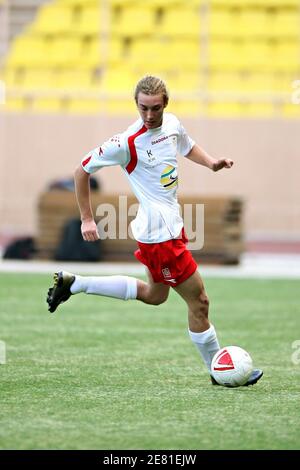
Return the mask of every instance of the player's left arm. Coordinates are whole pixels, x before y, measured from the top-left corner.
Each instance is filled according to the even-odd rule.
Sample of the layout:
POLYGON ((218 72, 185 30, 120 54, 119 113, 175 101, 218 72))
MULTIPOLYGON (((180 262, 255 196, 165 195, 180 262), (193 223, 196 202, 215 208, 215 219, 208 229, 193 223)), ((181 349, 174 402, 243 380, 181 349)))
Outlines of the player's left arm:
POLYGON ((203 149, 197 144, 195 144, 190 151, 185 157, 196 163, 207 167, 215 172, 220 170, 224 168, 231 168, 234 162, 230 159, 226 158, 216 159, 211 156, 203 149))

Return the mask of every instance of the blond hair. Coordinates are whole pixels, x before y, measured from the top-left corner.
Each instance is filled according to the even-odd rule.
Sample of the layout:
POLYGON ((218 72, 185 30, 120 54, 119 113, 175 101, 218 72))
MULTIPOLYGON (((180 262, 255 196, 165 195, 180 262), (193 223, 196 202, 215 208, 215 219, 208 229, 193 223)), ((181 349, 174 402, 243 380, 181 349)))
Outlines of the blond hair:
POLYGON ((136 103, 138 102, 138 94, 141 92, 147 95, 153 95, 162 94, 164 99, 165 107, 168 103, 169 99, 169 95, 166 84, 163 80, 157 77, 151 75, 147 75, 138 81, 136 86, 134 96, 136 103))

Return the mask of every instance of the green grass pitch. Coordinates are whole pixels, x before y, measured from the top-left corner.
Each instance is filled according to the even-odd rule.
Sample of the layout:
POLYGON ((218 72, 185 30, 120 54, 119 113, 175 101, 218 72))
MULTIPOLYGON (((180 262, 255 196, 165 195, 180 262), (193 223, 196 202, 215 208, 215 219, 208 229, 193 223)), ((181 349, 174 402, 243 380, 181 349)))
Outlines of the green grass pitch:
POLYGON ((0 274, 1 332, 0 340, 6 343, 7 363, 0 366, 0 449, 259 449, 300 449, 300 364, 292 362, 292 354, 297 359, 300 355, 293 347, 293 342, 300 339, 299 281, 209 279, 205 281, 211 304, 211 319, 217 329, 221 346, 235 344, 249 350, 256 367, 263 367, 265 375, 256 386, 230 389, 210 385, 208 374, 187 334, 185 303, 172 291, 167 303, 154 307, 133 301, 126 302, 92 296, 79 295, 72 298, 52 315, 47 312, 45 300, 46 292, 52 280, 50 275, 12 274, 0 274))

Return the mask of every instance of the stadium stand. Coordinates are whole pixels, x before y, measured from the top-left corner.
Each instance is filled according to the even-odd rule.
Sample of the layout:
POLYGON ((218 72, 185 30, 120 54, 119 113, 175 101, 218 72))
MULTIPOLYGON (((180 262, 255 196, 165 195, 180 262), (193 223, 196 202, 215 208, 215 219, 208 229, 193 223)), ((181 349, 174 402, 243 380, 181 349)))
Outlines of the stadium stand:
MULTIPOLYGON (((244 249, 243 226, 243 200, 236 197, 206 197, 198 200, 193 197, 183 197, 179 200, 181 205, 188 204, 195 206, 197 203, 205 205, 205 245, 203 249, 193 250, 193 256, 197 260, 230 264, 238 264, 240 256, 244 249)), ((38 235, 36 240, 40 258, 49 259, 53 258, 60 240, 63 228, 69 219, 78 218, 78 208, 72 192, 55 190, 41 193, 38 204, 38 235)), ((103 260, 118 260, 127 261, 132 259, 132 254, 136 246, 136 241, 130 238, 114 240, 106 237, 101 243, 101 249, 103 260)), ((98 206, 103 202, 110 204, 117 209, 116 213, 117 233, 121 224, 128 226, 134 217, 134 213, 127 219, 125 214, 118 210, 120 200, 114 195, 107 195, 103 196, 97 192, 91 192, 91 203, 95 214, 98 206)), ((136 203, 136 199, 131 195, 127 201, 129 207, 136 203)))
MULTIPOLYGON (((173 99, 172 109, 187 115, 230 116, 273 116, 300 117, 300 107, 291 103, 292 83, 300 77, 300 1, 295 0, 194 0, 187 2, 180 0, 152 0, 146 3, 139 0, 53 0, 47 2, 32 0, 31 5, 40 5, 37 15, 11 43, 2 74, 7 86, 7 111, 46 111, 84 113, 104 111, 112 114, 134 112, 134 107, 130 102, 135 81, 142 75, 149 72, 159 74, 168 81, 173 99)), ((26 0, 28 7, 31 0, 26 0)))
POLYGON ((2 4, 4 4, 8 10, 9 24, 9 28, 10 38, 12 39, 21 34, 25 27, 33 21, 39 8, 50 0, 2 0, 2 4))

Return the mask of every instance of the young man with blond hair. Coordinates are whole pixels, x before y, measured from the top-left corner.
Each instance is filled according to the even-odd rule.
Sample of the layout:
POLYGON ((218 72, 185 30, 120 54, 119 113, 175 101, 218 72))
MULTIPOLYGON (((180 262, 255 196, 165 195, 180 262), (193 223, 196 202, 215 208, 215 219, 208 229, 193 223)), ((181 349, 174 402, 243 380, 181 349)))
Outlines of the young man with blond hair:
MULTIPOLYGON (((171 286, 187 303, 189 334, 209 371, 213 356, 220 348, 214 326, 208 321, 209 303, 202 279, 197 269, 197 265, 186 245, 187 241, 177 198, 177 160, 178 154, 213 171, 232 168, 233 161, 227 158, 215 159, 206 152, 189 137, 184 128, 174 115, 164 112, 169 100, 168 90, 164 81, 157 77, 149 75, 143 78, 137 83, 134 95, 140 118, 124 132, 115 136, 86 155, 75 171, 76 195, 82 222, 81 231, 84 240, 91 242, 100 238, 91 208, 89 182, 90 174, 106 166, 120 165, 128 178, 134 193, 140 203, 137 215, 130 227, 139 247, 135 254, 136 258, 146 266, 147 282, 131 277, 124 276, 84 277, 62 271, 54 274, 54 286, 49 289, 47 300, 50 312, 54 312, 60 303, 65 302, 73 294, 84 293, 112 297, 125 300, 136 299, 148 304, 158 305, 166 301, 171 286)), ((264 375, 260 369, 254 369, 246 385, 254 384, 264 375)), ((213 385, 217 383, 211 377, 213 385)))

